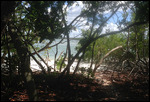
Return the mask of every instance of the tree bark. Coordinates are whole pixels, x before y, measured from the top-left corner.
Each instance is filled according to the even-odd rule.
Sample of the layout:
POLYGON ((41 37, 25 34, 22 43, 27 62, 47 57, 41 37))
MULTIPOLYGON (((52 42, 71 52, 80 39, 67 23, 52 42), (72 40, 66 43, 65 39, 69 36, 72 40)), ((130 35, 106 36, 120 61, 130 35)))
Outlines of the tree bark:
POLYGON ((32 55, 30 51, 27 52, 30 54, 30 55, 40 67, 42 70, 43 74, 46 74, 45 70, 41 63, 32 55))
MULTIPOLYGON (((45 45, 47 46, 45 46, 36 52, 38 52, 38 53, 46 49, 56 46, 62 42, 64 40, 65 36, 58 42, 58 43, 51 46, 49 46, 52 42, 53 41, 48 41, 50 42, 45 45)), ((35 52, 31 53, 34 55, 37 53, 35 52)))
POLYGON ((8 36, 6 32, 6 41, 7 45, 8 55, 9 67, 9 73, 11 79, 13 73, 11 64, 11 60, 10 49, 8 43, 8 36))
POLYGON ((60 66, 60 67, 59 71, 61 72, 62 66, 65 60, 67 55, 67 51, 68 51, 66 47, 66 53, 60 66))
POLYGON ((32 101, 36 101, 37 99, 37 92, 35 86, 34 80, 32 74, 32 72, 30 68, 30 57, 28 53, 26 52, 28 52, 28 48, 26 48, 26 47, 18 36, 16 32, 12 32, 10 27, 9 31, 9 35, 10 35, 12 40, 14 44, 14 46, 17 51, 17 53, 19 57, 21 64, 20 68, 22 77, 25 82, 27 91, 27 93, 29 96, 29 100, 32 101))
MULTIPOLYGON (((48 47, 52 42, 53 41, 48 41, 50 42, 46 44, 46 46, 37 51, 38 53, 50 47, 48 47)), ((35 52, 31 54, 35 55, 37 53, 35 52)))
MULTIPOLYGON (((37 55, 44 63, 47 67, 48 69, 49 67, 48 65, 44 60, 38 53, 31 43, 29 43, 37 55)), ((45 71, 44 67, 40 64, 39 63, 38 61, 38 65, 39 64, 43 72, 46 74, 45 71)), ((37 62, 37 61, 36 60, 36 62, 37 62)))
MULTIPOLYGON (((62 16, 65 27, 66 31, 65 30, 65 35, 67 35, 67 41, 68 55, 68 65, 70 63, 71 59, 71 54, 70 43, 70 39, 68 29, 68 27, 66 23, 64 14, 62 8, 61 11, 63 18, 62 16)), ((71 73, 70 72, 70 68, 67 69, 67 74, 71 73)))
MULTIPOLYGON (((41 69, 42 69, 43 74, 46 74, 44 67, 42 65, 33 55, 29 50, 26 51, 29 53, 30 56, 35 60, 35 62, 40 66, 41 69)), ((38 55, 39 58, 45 62, 37 52, 33 46, 30 42, 27 42, 25 41, 24 43, 25 43, 27 49, 27 46, 29 44, 31 46, 37 55, 38 55)), ((17 27, 15 27, 18 30, 18 32, 20 32, 21 33, 21 31, 17 27)), ((23 41, 20 39, 20 41, 23 41)), ((25 39, 24 40, 25 40, 25 39)))
POLYGON ((138 61, 139 58, 138 53, 138 40, 137 42, 138 38, 137 35, 138 37, 137 32, 137 28, 135 26, 135 42, 136 40, 135 44, 136 42, 135 46, 135 50, 136 54, 135 61, 138 61))
MULTIPOLYGON (((68 53, 68 63, 70 63, 71 57, 71 52, 70 45, 69 34, 67 32, 67 41, 68 53)), ((71 73, 70 72, 70 68, 67 69, 67 74, 71 73)))
MULTIPOLYGON (((93 33, 93 35, 89 38, 89 41, 85 45, 82 46, 82 48, 79 49, 79 51, 76 53, 76 55, 71 59, 71 61, 68 63, 67 67, 64 70, 59 77, 63 76, 63 74, 65 74, 66 71, 71 68, 70 67, 74 61, 84 49, 86 49, 86 47, 90 45, 90 43, 91 43, 99 38, 103 37, 108 35, 111 35, 111 33, 113 33, 114 34, 114 32, 111 32, 110 34, 109 33, 104 35, 104 34, 99 36, 98 37, 94 38, 94 36, 98 32, 100 28, 101 29, 102 27, 115 14, 115 12, 117 12, 118 9, 121 7, 120 6, 108 17, 108 19, 101 24, 101 26, 96 29, 96 31, 93 33), (94 39, 93 38, 94 38, 94 39)), ((74 20, 76 20, 77 18, 85 14, 84 13, 75 18, 69 25, 68 27, 70 27, 71 24, 72 24, 72 22, 74 22, 74 20)), ((119 32, 116 31, 115 33, 117 34, 117 33, 119 33, 120 31, 119 32)), ((64 13, 62 12, 62 14, 64 13)), ((126 30, 126 29, 125 29, 126 30)), ((122 32, 122 31, 121 32, 122 32)))
POLYGON ((74 61, 85 48, 86 50, 86 47, 90 45, 90 44, 98 39, 106 36, 111 35, 117 34, 127 30, 127 29, 136 25, 142 25, 148 23, 146 22, 136 22, 134 23, 119 31, 114 31, 109 33, 103 34, 101 34, 101 35, 97 37, 92 39, 91 37, 88 41, 88 42, 83 45, 72 59, 70 62, 60 75, 59 78, 63 76, 67 69, 71 66, 74 61))
POLYGON ((122 48, 122 46, 118 46, 114 48, 110 51, 103 57, 101 59, 99 63, 100 64, 96 64, 98 65, 94 68, 93 72, 93 76, 94 75, 98 67, 102 64, 103 60, 113 52, 117 50, 118 49, 122 48))
MULTIPOLYGON (((92 55, 91 64, 89 69, 92 70, 93 61, 94 55, 94 49, 95 43, 94 41, 92 51, 92 55)), ((90 74, 90 73, 89 72, 89 74, 90 74)))
POLYGON ((85 48, 81 56, 78 61, 77 65, 73 73, 74 76, 77 71, 79 67, 79 65, 81 60, 84 56, 86 50, 85 48))
POLYGON ((56 45, 56 52, 54 60, 54 72, 56 69, 55 70, 56 65, 56 59, 58 52, 58 45, 56 45))

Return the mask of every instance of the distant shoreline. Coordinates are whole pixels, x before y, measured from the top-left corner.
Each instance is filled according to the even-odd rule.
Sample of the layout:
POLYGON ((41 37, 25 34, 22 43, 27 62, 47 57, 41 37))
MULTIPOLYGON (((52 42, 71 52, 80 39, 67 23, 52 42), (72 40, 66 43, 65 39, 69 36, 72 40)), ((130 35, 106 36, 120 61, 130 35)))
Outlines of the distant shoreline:
MULTIPOLYGON (((79 40, 83 38, 81 38, 69 38, 71 40, 79 40)), ((63 38, 66 39, 67 39, 67 38, 63 38)))
MULTIPOLYGON (((34 72, 34 71, 38 71, 38 70, 40 71, 41 70, 41 68, 39 68, 39 65, 34 60, 31 60, 30 65, 32 71, 34 72)), ((80 65, 79 66, 81 68, 81 67, 87 69, 89 68, 91 63, 87 63, 87 62, 80 62, 80 65)), ((73 64, 70 66, 70 72, 74 72, 75 69, 78 61, 74 61, 73 64)), ((53 67, 54 66, 54 60, 50 60, 45 62, 46 62, 48 65, 53 67)), ((45 70, 47 70, 47 66, 42 61, 39 61, 43 66, 45 68, 45 70)), ((104 70, 105 68, 104 68, 105 65, 102 65, 98 68, 98 70, 102 70, 103 69, 104 70), (103 68, 104 68, 104 69, 103 68)), ((92 69, 94 69, 95 64, 92 65, 92 69)), ((65 61, 66 66, 67 65, 67 61, 65 61)), ((52 71, 54 71, 53 69, 52 71)), ((56 69, 57 70, 57 68, 56 69)))

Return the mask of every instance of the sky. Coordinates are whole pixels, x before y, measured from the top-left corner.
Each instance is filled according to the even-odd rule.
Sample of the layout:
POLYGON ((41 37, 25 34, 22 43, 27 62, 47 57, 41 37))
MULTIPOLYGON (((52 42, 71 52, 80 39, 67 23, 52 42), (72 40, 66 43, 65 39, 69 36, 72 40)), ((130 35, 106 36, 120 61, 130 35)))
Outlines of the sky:
MULTIPOLYGON (((68 11, 67 18, 68 24, 76 17, 79 15, 83 7, 83 3, 80 1, 76 1, 78 2, 76 3, 75 3, 69 8, 67 8, 67 13, 68 11), (76 6, 77 3, 80 5, 78 6, 76 6)), ((117 16, 114 15, 107 23, 107 24, 103 29, 102 33, 105 33, 106 29, 110 29, 110 31, 115 31, 120 30, 116 27, 118 26, 115 24, 117 21, 117 16)), ((80 34, 81 34, 81 29, 89 29, 89 26, 84 26, 82 27, 77 27, 76 32, 74 29, 71 33, 70 31, 70 37, 74 37, 80 34)), ((122 19, 121 15, 122 11, 122 9, 120 8, 117 13, 117 15, 120 16, 118 17, 122 19)), ((106 16, 109 16, 111 14, 110 11, 105 11, 104 14, 105 12, 106 16)), ((128 20, 130 20, 130 16, 129 14, 128 20)), ((86 23, 86 20, 84 20, 83 23, 86 23)), ((77 36, 80 37, 82 36, 77 36)), ((129 9, 128 10, 129 12, 129 9)))
MULTIPOLYGON (((78 1, 74 3, 71 7, 67 8, 67 15, 66 19, 68 24, 69 25, 72 20, 73 22, 74 17, 75 18, 80 14, 83 7, 83 5, 82 1, 78 1), (78 3, 78 7, 77 5, 78 3)), ((111 18, 110 19, 107 23, 105 27, 103 28, 102 33, 102 34, 106 32, 107 28, 108 29, 111 31, 115 31, 119 30, 116 23, 118 19, 117 18, 118 15, 121 20, 122 18, 122 14, 121 14, 123 11, 120 7, 117 13, 117 16, 115 15, 111 18)), ((80 37, 82 36, 80 36, 81 32, 81 29, 89 29, 89 26, 87 25, 83 25, 85 26, 77 27, 76 30, 72 30, 70 33, 70 37, 72 38, 77 36, 80 37)), ((106 16, 107 17, 112 13, 109 11, 105 11, 104 13, 106 16)), ((84 21, 80 24, 85 24, 87 22, 86 19, 80 19, 84 21)), ((127 19, 128 19, 129 22, 131 15, 129 15, 127 19)), ((118 1, 124 4, 125 1, 118 1)), ((63 6, 65 7, 63 8, 65 8, 67 4, 63 6)), ((131 10, 127 9, 127 12, 131 10)), ((50 8, 48 10, 50 13, 50 8)), ((28 4, 27 7, 29 6, 28 4)), ((97 27, 99 26, 94 26, 97 27)))

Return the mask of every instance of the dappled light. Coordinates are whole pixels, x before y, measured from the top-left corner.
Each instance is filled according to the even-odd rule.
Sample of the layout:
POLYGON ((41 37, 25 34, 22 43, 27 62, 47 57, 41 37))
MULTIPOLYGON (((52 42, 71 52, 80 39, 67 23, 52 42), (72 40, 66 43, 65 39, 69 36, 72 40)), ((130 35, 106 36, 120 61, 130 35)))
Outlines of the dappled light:
MULTIPOLYGON (((112 79, 111 76, 104 74, 96 73, 98 77, 98 74, 103 76, 97 78, 93 80, 94 79, 88 79, 85 77, 80 75, 76 76, 75 77, 71 75, 67 76, 63 76, 66 77, 66 80, 57 80, 57 75, 58 77, 59 73, 55 74, 48 75, 45 82, 43 79, 46 79, 40 74, 36 74, 34 75, 35 79, 35 82, 37 86, 38 95, 39 101, 58 101, 63 100, 74 101, 72 100, 80 101, 93 100, 102 101, 121 100, 140 100, 144 99, 148 97, 148 93, 145 93, 145 92, 148 87, 148 85, 146 86, 140 87, 143 82, 142 79, 139 84, 139 79, 134 79, 131 77, 125 81, 125 79, 117 79, 117 76, 112 79), (103 79, 104 82, 98 81, 99 78, 99 80, 103 79), (43 82, 44 81, 44 84, 42 84, 43 82), (140 93, 139 94, 135 94, 138 93, 140 93)), ((13 94, 9 99, 12 101, 29 101, 28 96, 26 92, 26 89, 23 88, 16 91, 15 90, 13 94)), ((147 79, 149 78, 144 78, 147 79)))
POLYGON ((149 101, 149 5, 149 1, 1 1, 1 101, 149 101))

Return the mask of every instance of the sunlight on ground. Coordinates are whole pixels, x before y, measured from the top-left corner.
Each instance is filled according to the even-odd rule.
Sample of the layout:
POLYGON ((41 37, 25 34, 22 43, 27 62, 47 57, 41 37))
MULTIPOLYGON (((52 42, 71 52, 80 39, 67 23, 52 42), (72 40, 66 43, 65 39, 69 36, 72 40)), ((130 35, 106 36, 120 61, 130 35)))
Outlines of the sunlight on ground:
POLYGON ((102 84, 104 86, 109 86, 111 83, 111 81, 105 79, 101 80, 103 81, 102 84))
POLYGON ((109 77, 102 73, 96 73, 96 79, 100 81, 100 85, 101 84, 104 86, 110 86, 108 85, 112 84, 109 77))

